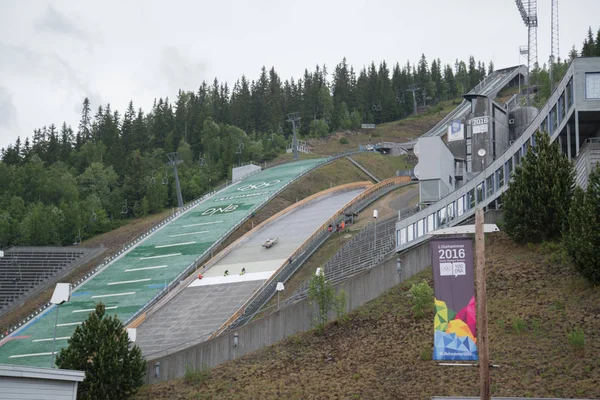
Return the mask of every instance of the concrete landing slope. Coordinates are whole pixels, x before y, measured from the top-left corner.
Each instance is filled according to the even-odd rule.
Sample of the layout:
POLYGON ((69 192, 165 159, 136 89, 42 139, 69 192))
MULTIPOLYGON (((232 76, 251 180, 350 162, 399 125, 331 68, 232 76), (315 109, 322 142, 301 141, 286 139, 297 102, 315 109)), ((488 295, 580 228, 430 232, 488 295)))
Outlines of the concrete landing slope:
POLYGON ((147 356, 153 353, 204 340, 226 322, 279 267, 287 262, 291 254, 299 247, 326 221, 364 190, 362 188, 326 194, 291 210, 263 227, 247 235, 237 246, 205 272, 201 280, 198 278, 159 309, 151 314, 137 328, 137 344, 141 347, 143 355, 147 356), (268 250, 261 245, 270 237, 278 237, 277 244, 268 250))

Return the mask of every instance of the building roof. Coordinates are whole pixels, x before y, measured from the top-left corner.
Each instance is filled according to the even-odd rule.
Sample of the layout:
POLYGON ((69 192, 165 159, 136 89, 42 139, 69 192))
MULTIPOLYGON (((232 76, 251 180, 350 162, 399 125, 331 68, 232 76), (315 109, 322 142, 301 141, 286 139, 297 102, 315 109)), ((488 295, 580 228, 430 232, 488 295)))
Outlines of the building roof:
POLYGON ((82 382, 85 377, 85 373, 82 371, 69 370, 52 368, 33 367, 17 365, 0 364, 0 376, 5 377, 28 378, 42 379, 66 381, 82 382))

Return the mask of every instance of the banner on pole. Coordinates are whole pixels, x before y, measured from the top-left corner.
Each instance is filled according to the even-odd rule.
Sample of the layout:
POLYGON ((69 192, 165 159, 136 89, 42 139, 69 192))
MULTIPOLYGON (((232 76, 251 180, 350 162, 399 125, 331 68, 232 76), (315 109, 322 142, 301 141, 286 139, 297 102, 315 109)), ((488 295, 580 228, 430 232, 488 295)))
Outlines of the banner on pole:
POLYGON ((445 238, 431 240, 430 245, 433 272, 435 296, 434 339, 434 360, 478 360, 478 354, 476 342, 476 309, 474 291, 474 271, 472 238, 445 238))

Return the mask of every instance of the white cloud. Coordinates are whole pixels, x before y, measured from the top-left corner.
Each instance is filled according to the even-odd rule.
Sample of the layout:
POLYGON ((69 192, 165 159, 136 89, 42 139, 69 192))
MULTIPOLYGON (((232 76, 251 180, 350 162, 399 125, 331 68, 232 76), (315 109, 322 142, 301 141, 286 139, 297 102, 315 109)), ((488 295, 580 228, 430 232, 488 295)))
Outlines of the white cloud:
MULTIPOLYGON (((63 0, 32 0, 0 1, 0 86, 10 93, 10 116, 16 114, 12 129, 0 133, 0 148, 30 134, 34 128, 64 121, 76 128, 84 96, 90 98, 93 110, 107 102, 122 112, 130 100, 147 112, 155 98, 169 96, 173 101, 178 89, 196 90, 203 79, 210 84, 215 77, 231 86, 243 73, 251 80, 257 78, 263 65, 275 68, 282 79, 301 77, 305 68, 312 70, 316 64, 327 64, 330 74, 343 57, 357 70, 370 63, 385 60, 391 68, 394 63, 417 62, 422 53, 451 64, 457 58, 466 60, 470 54, 487 63, 492 58, 497 69, 519 63, 518 46, 526 43, 527 33, 514 2, 483 2, 479 0, 433 0, 426 5, 410 0, 305 0, 301 3, 270 0, 244 1, 240 0, 204 1, 175 0, 168 2, 159 0, 131 1, 109 0, 98 2, 63 0)), ((573 44, 579 49, 590 24, 595 31, 600 27, 596 12, 597 0, 574 0, 561 3, 561 54, 564 58, 573 44)), ((539 3, 539 59, 542 63, 548 58, 550 33, 550 4, 539 3)))

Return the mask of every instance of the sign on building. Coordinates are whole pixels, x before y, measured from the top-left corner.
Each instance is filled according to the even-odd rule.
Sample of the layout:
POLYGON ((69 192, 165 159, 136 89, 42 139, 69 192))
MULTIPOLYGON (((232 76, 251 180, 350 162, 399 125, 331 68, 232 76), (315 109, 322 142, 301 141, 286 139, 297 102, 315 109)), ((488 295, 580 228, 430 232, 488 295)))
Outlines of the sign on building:
POLYGON ((472 239, 468 238, 434 239, 430 243, 434 283, 436 313, 434 319, 434 360, 478 360, 478 354, 476 342, 476 309, 474 291, 474 276, 472 239))
POLYGON ((460 120, 452 120, 448 126, 448 132, 447 141, 449 142, 453 141, 464 140, 464 126, 461 122, 460 120))
POLYGON ((484 133, 488 133, 489 117, 485 116, 483 117, 477 117, 470 120, 469 123, 471 125, 472 129, 472 134, 484 133))

